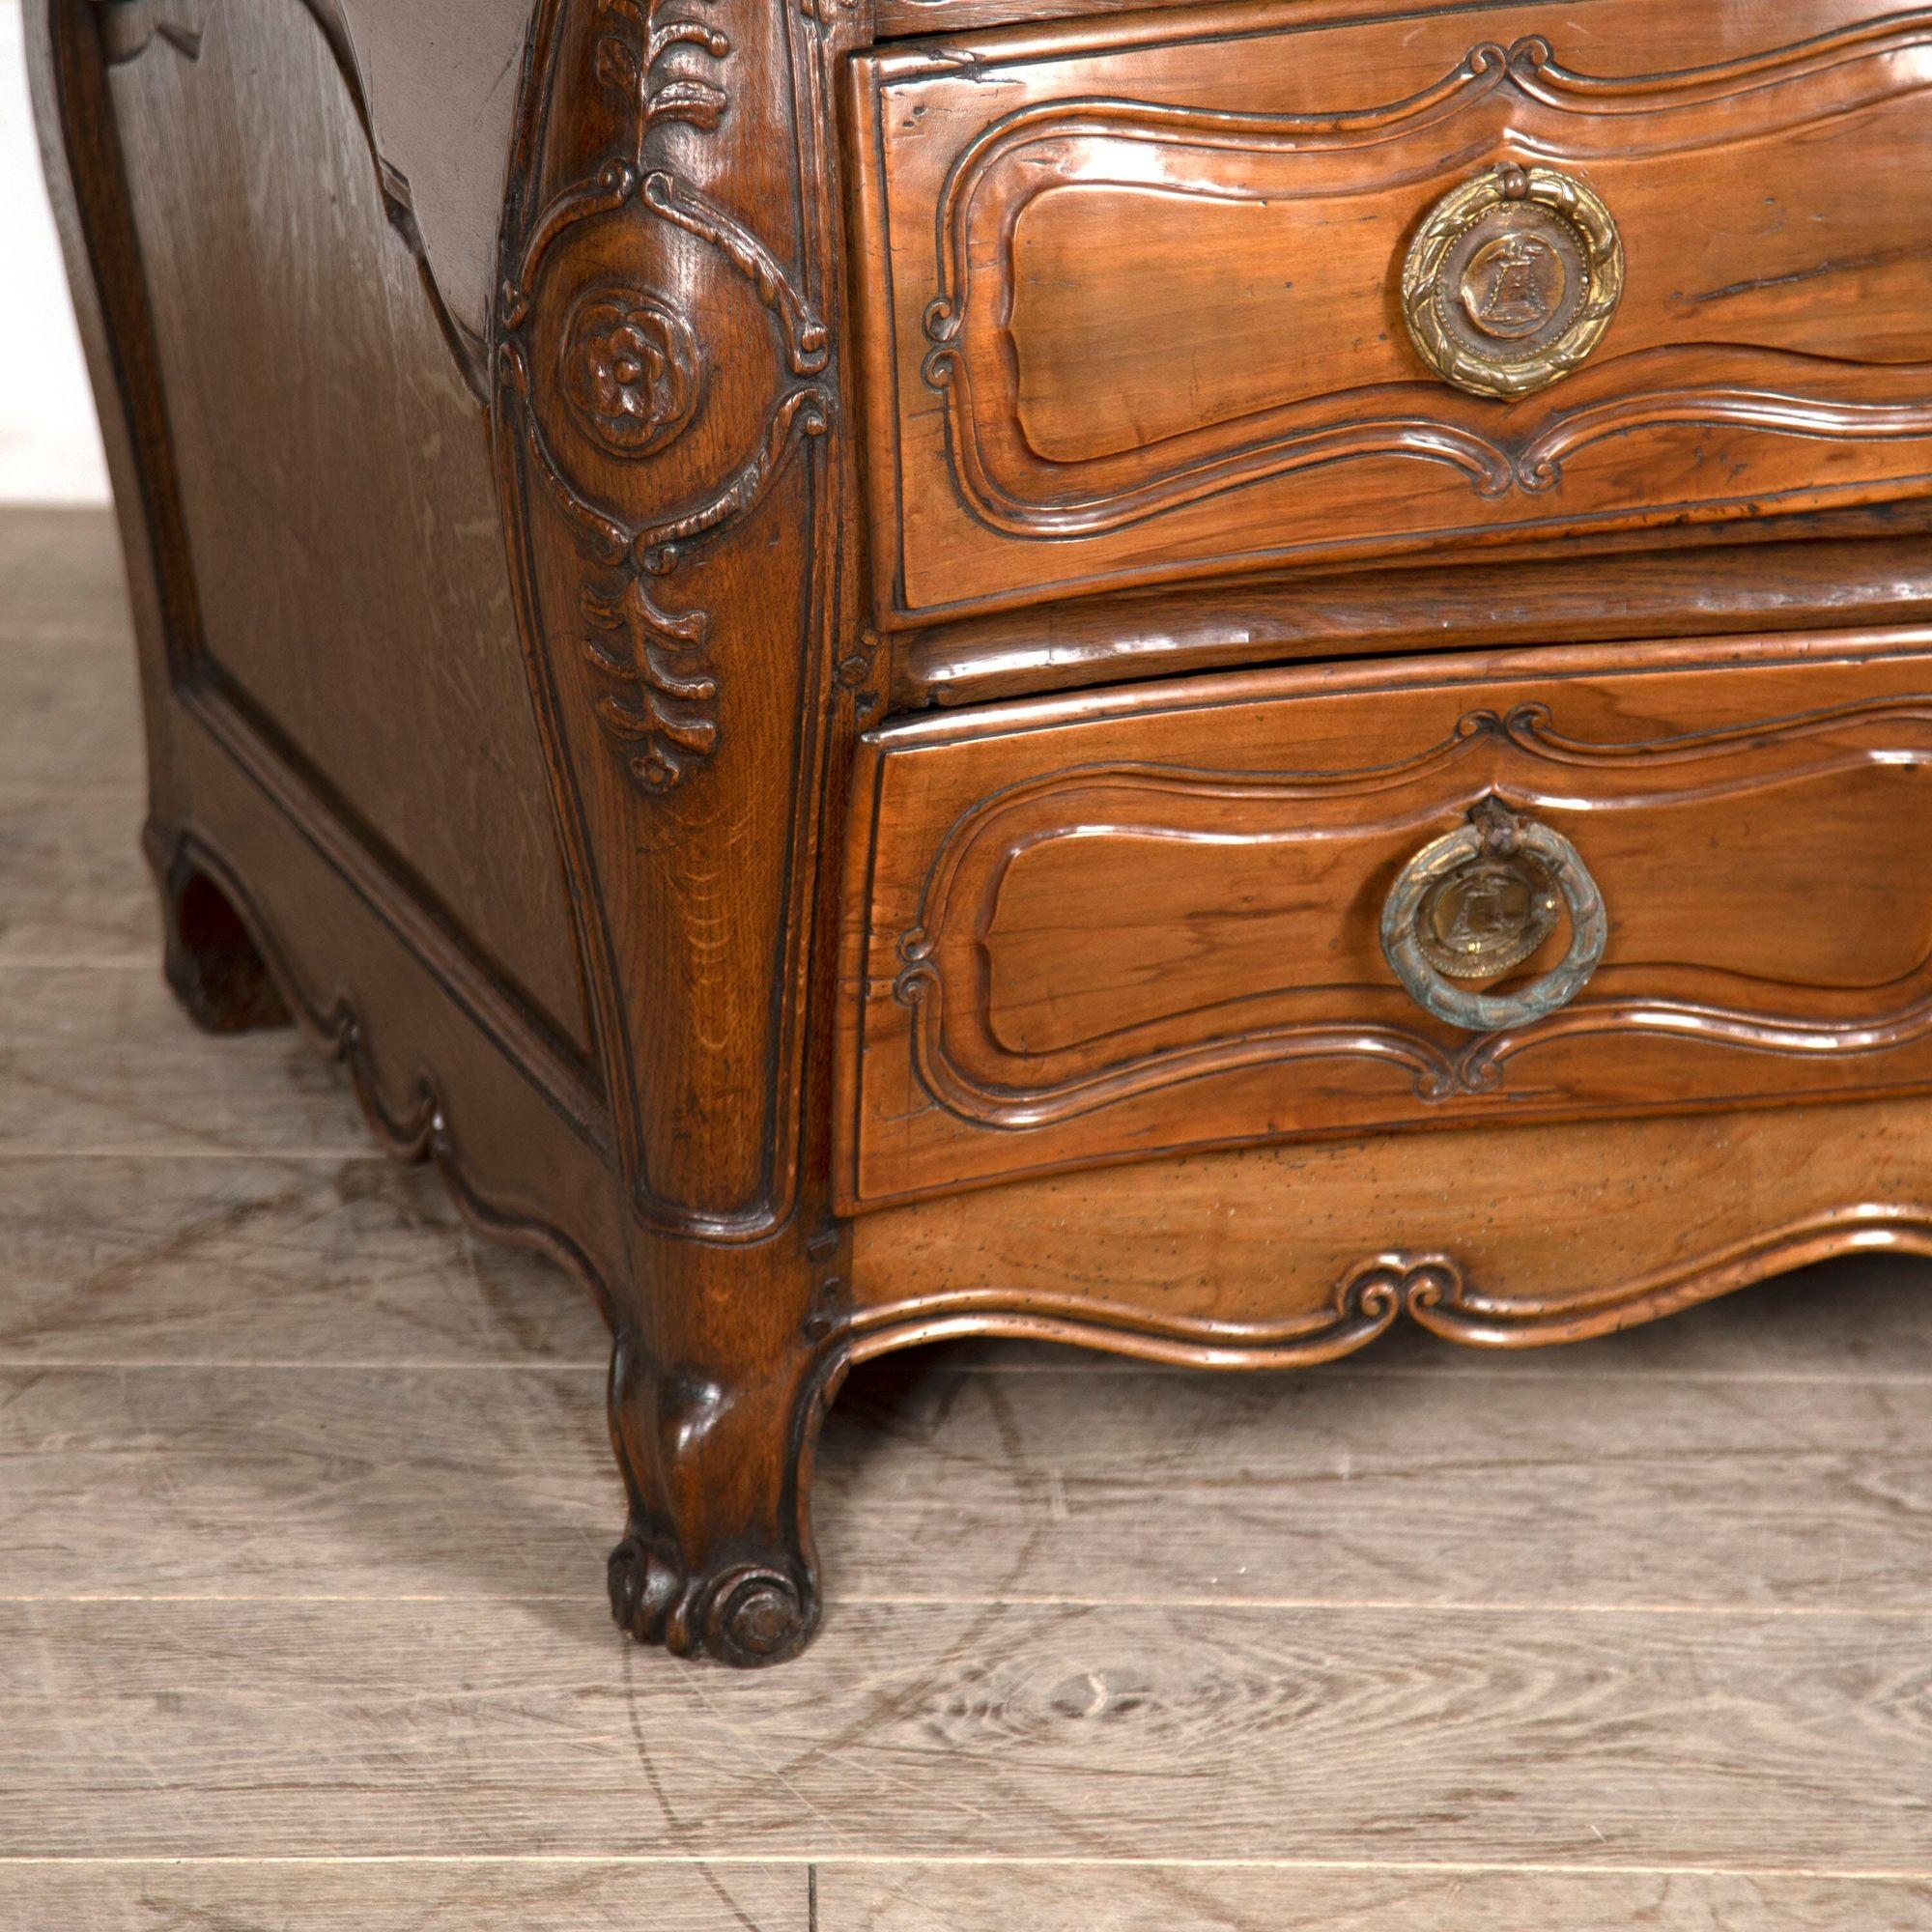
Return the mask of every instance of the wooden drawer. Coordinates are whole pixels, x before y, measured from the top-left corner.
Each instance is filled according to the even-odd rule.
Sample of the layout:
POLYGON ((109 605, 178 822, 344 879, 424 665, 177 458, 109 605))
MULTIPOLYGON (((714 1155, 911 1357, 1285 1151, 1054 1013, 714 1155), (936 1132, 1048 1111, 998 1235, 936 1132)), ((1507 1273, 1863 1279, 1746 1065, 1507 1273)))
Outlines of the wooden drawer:
MULTIPOLYGON (((1652 669, 1591 648, 1225 676, 1081 698, 1031 701, 890 724, 866 738, 849 863, 840 1047, 839 1183, 848 1208, 1019 1173, 1216 1144, 1405 1126, 1698 1107, 1932 1082, 1932 644, 1928 632, 1880 657, 1857 638, 1658 647, 1652 669), (1383 910, 1417 852, 1497 807, 1571 842, 1601 897, 1605 929, 1595 974, 1561 1009, 1497 1027, 1445 1023, 1405 989, 1383 950, 1383 910)), ((1584 903, 1489 990, 1518 996, 1567 956, 1589 911, 1584 903)))
POLYGON ((1337 0, 1302 0, 904 44, 853 62, 850 111, 879 617, 889 626, 1097 588, 1289 563, 1871 502, 1923 492, 1932 462, 1932 8, 1884 12, 1870 0, 1581 0, 1349 20, 1337 0), (1498 397, 1458 385, 1492 366, 1546 386, 1498 397))

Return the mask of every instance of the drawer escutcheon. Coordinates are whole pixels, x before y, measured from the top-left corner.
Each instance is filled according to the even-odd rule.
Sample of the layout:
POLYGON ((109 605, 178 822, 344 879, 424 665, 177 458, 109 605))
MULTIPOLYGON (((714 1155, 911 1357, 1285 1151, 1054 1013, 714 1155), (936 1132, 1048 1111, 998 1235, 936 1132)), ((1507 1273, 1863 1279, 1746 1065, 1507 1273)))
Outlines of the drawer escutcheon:
POLYGON ((1514 398, 1540 390, 1572 372, 1590 355, 1607 328, 1623 293, 1624 262, 1620 234, 1606 206, 1586 185, 1556 170, 1504 163, 1460 185, 1431 209, 1406 252, 1402 303, 1417 350, 1437 375, 1459 388, 1488 397, 1514 398))
POLYGON ((1473 808, 1467 824, 1427 845, 1406 864, 1384 904, 1379 929, 1384 955, 1408 993, 1431 1014, 1459 1028, 1481 1033, 1525 1024, 1558 1010, 1579 993, 1602 958, 1608 931, 1603 895, 1574 844, 1549 827, 1520 819, 1492 796, 1473 808), (1494 977, 1530 956, 1554 929, 1559 899, 1569 910, 1573 940, 1561 964, 1519 992, 1505 995, 1476 993, 1451 983, 1454 978, 1494 977))

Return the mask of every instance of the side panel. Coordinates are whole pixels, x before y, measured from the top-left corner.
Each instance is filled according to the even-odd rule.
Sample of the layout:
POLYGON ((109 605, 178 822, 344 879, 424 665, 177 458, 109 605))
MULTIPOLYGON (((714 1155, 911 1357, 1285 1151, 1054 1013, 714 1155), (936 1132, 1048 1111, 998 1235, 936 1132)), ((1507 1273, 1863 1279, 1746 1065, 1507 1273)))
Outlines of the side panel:
MULTIPOLYGON (((356 810, 211 648, 203 606, 239 612, 232 582, 271 565, 223 550, 226 529, 196 530, 176 451, 157 327, 114 86, 131 102, 129 122, 194 84, 216 26, 207 6, 38 0, 25 10, 30 71, 48 182, 99 412, 127 560, 146 713, 151 811, 145 841, 160 883, 169 978, 194 1019, 217 1031, 296 1017, 324 1049, 347 1063, 376 1133, 397 1154, 434 1159, 470 1217, 495 1234, 539 1246, 582 1274, 607 1310, 630 1262, 600 1098, 564 1024, 582 1026, 554 838, 543 855, 557 928, 538 933, 563 1017, 547 1016, 365 814, 356 810)), ((466 390, 466 364, 410 241, 406 208, 378 203, 374 242, 352 219, 375 192, 377 157, 348 137, 361 126, 355 80, 305 7, 242 0, 229 21, 241 33, 250 112, 271 108, 268 88, 292 90, 283 111, 289 164, 311 163, 310 189, 335 215, 294 231, 370 271, 363 287, 331 292, 336 303, 367 302, 359 324, 434 363, 430 391, 466 390)), ((182 211, 184 253, 200 244, 185 185, 242 107, 236 93, 208 95, 209 129, 185 113, 177 155, 151 147, 138 163, 153 177, 183 167, 173 204, 156 179, 141 184, 150 203, 182 211)), ((269 424, 237 413, 225 423, 225 453, 203 450, 204 471, 247 470, 298 509, 314 498, 269 424)), ((237 241, 240 252, 211 267, 204 306, 220 321, 260 292, 270 239, 205 209, 208 232, 237 241)), ((431 743, 427 724, 412 740, 401 792, 370 784, 378 810, 464 764, 473 746, 431 743)), ((498 528, 486 480, 461 513, 479 522, 476 571, 501 573, 500 554, 479 540, 498 528)), ((246 173, 200 182, 214 200, 271 210, 271 191, 249 200, 246 173)), ((424 422, 392 398, 400 422, 369 431, 371 463, 424 422)), ((468 885, 514 878, 515 851, 480 858, 468 885)), ((526 696, 512 683, 505 730, 534 735, 526 696)), ((518 824, 546 825, 539 792, 507 804, 518 824)), ((351 540, 331 559, 336 576, 353 579, 364 553, 351 540)), ((480 662, 493 640, 477 634, 441 641, 480 662)), ((233 638, 242 655, 262 642, 261 626, 246 621, 233 638)), ((469 397, 448 418, 478 434, 477 403, 469 397)), ((356 642, 326 635, 314 648, 352 659, 356 642)), ((390 639, 392 649, 425 647, 427 635, 390 639)), ((378 522, 396 507, 370 499, 363 510, 378 522)), ((498 822, 484 816, 473 838, 496 838, 498 822)), ((262 165, 274 167, 285 149, 270 140, 262 165)), ((297 359, 290 382, 320 365, 297 359)), ((318 582, 317 597, 348 594, 318 582)))
POLYGON ((589 1047, 568 903, 518 639, 481 405, 468 384, 472 370, 405 235, 407 209, 385 196, 348 72, 314 16, 295 0, 213 0, 193 37, 155 32, 108 70, 112 105, 164 404, 198 622, 173 639, 173 680, 208 685, 238 709, 342 818, 358 825, 377 862, 581 1059, 589 1047))

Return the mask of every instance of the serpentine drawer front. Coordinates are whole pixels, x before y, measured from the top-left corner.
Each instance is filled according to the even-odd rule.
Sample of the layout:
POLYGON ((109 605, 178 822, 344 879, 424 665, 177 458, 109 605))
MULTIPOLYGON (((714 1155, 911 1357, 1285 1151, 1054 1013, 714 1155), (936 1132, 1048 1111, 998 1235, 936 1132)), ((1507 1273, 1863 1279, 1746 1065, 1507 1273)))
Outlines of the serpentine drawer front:
POLYGON ((1920 194, 1896 191, 1923 175, 1932 8, 1884 12, 1865 0, 1718 7, 1658 0, 1589 0, 1563 9, 1517 4, 1323 26, 1327 6, 1200 9, 874 50, 854 61, 848 104, 861 271, 878 615, 888 625, 1085 590, 1295 561, 1868 502, 1921 492, 1932 469, 1932 308, 1925 299, 1920 194))
POLYGON ((850 1207, 1040 1169, 1222 1142, 1870 1091, 1932 1080, 1932 636, 1905 655, 1813 639, 1752 647, 1657 646, 1659 668, 1628 670, 1631 653, 1557 652, 1236 676, 887 724, 865 741, 847 924, 841 1175, 850 1207))

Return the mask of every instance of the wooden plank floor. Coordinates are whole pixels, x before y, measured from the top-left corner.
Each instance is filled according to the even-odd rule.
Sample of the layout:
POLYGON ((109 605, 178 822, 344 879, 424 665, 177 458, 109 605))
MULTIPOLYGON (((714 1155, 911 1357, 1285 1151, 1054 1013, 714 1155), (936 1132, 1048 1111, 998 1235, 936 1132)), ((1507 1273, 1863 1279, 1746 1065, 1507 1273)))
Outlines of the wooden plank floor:
POLYGON ((111 534, 99 516, 14 512, 0 519, 0 1928, 24 1932, 575 1932, 635 1926, 661 1932, 1290 1932, 1932 1931, 1932 1269, 1899 1260, 1823 1268, 1634 1334, 1520 1360, 1463 1354, 1408 1332, 1352 1362, 1284 1378, 1209 1378, 1008 1348, 952 1349, 859 1376, 830 1425, 817 1493, 831 1611, 803 1662, 745 1676, 626 1647, 608 1625, 600 1571, 620 1509, 601 1419, 602 1332, 560 1274, 470 1237, 430 1179, 375 1155, 342 1084, 284 1035, 208 1041, 166 1000, 135 838, 142 808, 133 679, 111 534))

